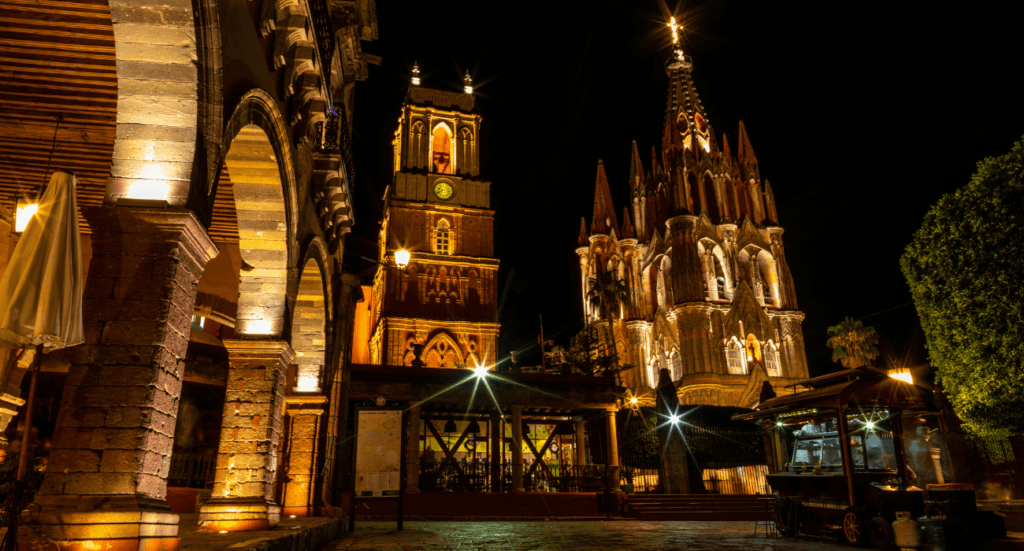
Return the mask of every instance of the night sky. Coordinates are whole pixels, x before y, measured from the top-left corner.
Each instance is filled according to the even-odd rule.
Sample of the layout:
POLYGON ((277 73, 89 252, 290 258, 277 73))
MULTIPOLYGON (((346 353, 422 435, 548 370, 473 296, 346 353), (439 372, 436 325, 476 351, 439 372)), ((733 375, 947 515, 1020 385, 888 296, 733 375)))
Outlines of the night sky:
MULTIPOLYGON (((635 139, 649 171, 652 146, 660 146, 667 87, 664 63, 670 52, 670 34, 665 24, 672 13, 685 24, 684 49, 694 60, 694 78, 716 136, 726 133, 735 153, 738 121, 745 121, 764 178, 771 182, 799 302, 812 375, 837 369, 825 344, 827 327, 850 315, 876 328, 897 355, 912 344, 917 319, 897 260, 928 209, 942 195, 966 184, 980 158, 1006 153, 1024 133, 1024 103, 1020 86, 1023 49, 1011 7, 961 4, 953 11, 939 4, 755 2, 715 1, 664 5, 660 2, 377 2, 380 39, 363 45, 364 51, 384 58, 381 66, 370 66, 370 79, 357 85, 354 122, 356 226, 347 246, 369 256, 374 254, 384 189, 391 180, 391 139, 414 59, 419 61, 424 86, 458 91, 467 68, 475 80, 478 108, 484 117, 480 140, 483 177, 493 182, 491 202, 496 214, 496 252, 501 260, 501 354, 536 343, 538 314, 544 314, 545 337, 565 344, 582 323, 576 245, 581 215, 590 222, 597 161, 603 158, 619 215, 627 203, 630 144, 635 139)), ((350 269, 372 271, 372 266, 355 259, 350 269)))

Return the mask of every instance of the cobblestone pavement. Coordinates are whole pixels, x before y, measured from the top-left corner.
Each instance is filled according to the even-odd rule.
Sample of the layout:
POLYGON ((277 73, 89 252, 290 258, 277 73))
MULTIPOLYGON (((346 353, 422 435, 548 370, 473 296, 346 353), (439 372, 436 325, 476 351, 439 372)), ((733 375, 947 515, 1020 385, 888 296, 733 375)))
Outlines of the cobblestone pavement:
POLYGON ((394 522, 358 522, 355 533, 346 533, 325 546, 322 551, 406 550, 410 551, 441 550, 547 550, 570 549, 575 551, 610 549, 635 551, 658 550, 716 551, 721 550, 763 551, 853 551, 853 547, 831 541, 810 538, 790 539, 770 539, 761 534, 753 536, 753 522, 694 522, 613 520, 609 521, 562 521, 474 522, 406 522, 404 532, 397 532, 394 522))

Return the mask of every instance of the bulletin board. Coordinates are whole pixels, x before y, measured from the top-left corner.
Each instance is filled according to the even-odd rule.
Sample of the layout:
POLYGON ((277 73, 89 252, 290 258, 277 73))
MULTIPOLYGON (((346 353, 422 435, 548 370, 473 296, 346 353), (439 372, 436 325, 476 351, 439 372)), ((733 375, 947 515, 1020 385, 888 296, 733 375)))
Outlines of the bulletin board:
POLYGON ((403 420, 402 411, 398 409, 375 409, 357 409, 356 431, 355 467, 353 491, 356 498, 394 498, 400 495, 401 487, 403 448, 403 420))

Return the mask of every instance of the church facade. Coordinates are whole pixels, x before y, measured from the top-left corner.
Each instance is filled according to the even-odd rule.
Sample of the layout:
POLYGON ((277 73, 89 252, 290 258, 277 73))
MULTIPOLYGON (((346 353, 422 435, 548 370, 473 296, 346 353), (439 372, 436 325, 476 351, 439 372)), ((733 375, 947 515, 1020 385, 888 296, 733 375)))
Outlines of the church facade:
POLYGON ((413 83, 407 94, 394 136, 394 181, 384 194, 385 210, 378 243, 381 264, 373 283, 369 352, 371 364, 410 365, 418 356, 427 367, 487 366, 496 361, 498 332, 497 313, 497 276, 499 261, 494 257, 493 236, 494 213, 490 204, 490 182, 480 179, 478 139, 481 117, 474 108, 474 97, 468 75, 463 93, 419 87, 415 69, 413 83), (402 271, 393 266, 395 251, 409 251, 409 265, 402 271))
POLYGON ((765 380, 781 395, 786 385, 809 376, 801 326, 804 315, 798 308, 793 279, 788 268, 772 188, 761 176, 746 128, 741 121, 734 154, 724 133, 719 141, 713 131, 692 79, 692 60, 676 45, 666 65, 669 84, 661 151, 653 151, 649 167, 645 167, 634 141, 628 182, 631 201, 618 218, 603 163, 598 161, 592 221, 582 220, 577 250, 586 322, 597 326, 608 349, 615 349, 625 385, 644 401, 650 400, 661 369, 669 370, 681 403, 750 407, 758 401, 765 380))

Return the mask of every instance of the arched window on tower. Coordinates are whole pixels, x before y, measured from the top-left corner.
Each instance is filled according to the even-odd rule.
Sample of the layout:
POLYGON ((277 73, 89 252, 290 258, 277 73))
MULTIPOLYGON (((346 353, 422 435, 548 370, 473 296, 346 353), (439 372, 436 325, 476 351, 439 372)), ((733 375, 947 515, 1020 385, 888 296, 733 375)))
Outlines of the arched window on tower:
POLYGON ((683 376, 682 369, 681 357, 677 350, 673 349, 671 353, 669 358, 669 362, 671 367, 672 377, 673 380, 679 380, 683 376))
POLYGON ((741 375, 746 373, 746 364, 744 356, 743 347, 734 336, 726 345, 726 351, 727 369, 729 374, 739 374, 741 375))
POLYGON ((441 219, 437 224, 435 240, 435 254, 441 254, 448 255, 452 254, 450 246, 450 226, 447 220, 441 219))
POLYGON ((774 377, 781 377, 781 367, 779 355, 777 348, 770 339, 764 346, 764 355, 765 365, 768 375, 774 377))
POLYGON ((432 135, 432 172, 443 174, 452 174, 451 145, 451 132, 447 126, 443 123, 437 125, 434 129, 432 135))

